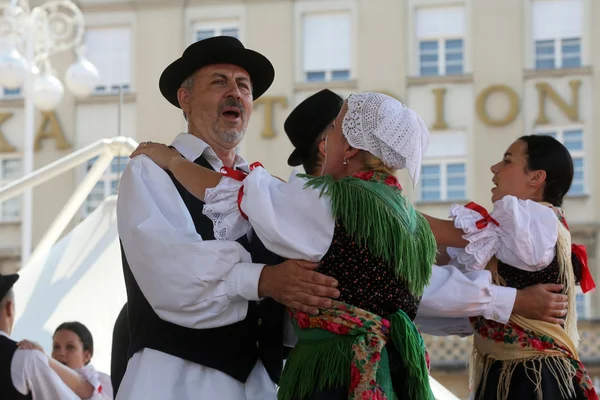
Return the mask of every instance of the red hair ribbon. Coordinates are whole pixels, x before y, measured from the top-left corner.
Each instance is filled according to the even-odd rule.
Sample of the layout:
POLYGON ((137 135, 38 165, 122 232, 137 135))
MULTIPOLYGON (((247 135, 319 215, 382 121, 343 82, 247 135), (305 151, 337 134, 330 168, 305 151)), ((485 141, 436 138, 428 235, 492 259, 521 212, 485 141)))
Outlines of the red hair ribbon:
POLYGON ((572 244, 572 252, 581 264, 582 268, 582 275, 580 281, 580 286, 583 293, 593 290, 596 286, 588 266, 588 257, 585 245, 572 244))
POLYGON ((481 229, 487 227, 490 222, 497 226, 501 226, 500 225, 497 220, 492 217, 485 208, 473 202, 471 202, 467 204, 466 203, 465 207, 474 211, 480 214, 483 218, 476 222, 476 228, 481 229))
MULTIPOLYGON (((580 286, 583 293, 587 293, 597 287, 589 269, 588 262, 588 257, 586 248, 584 245, 572 244, 571 248, 572 254, 576 257, 580 264, 582 268, 582 275, 580 281, 580 286)), ((567 230, 570 230, 566 220, 562 215, 561 221, 567 230)))

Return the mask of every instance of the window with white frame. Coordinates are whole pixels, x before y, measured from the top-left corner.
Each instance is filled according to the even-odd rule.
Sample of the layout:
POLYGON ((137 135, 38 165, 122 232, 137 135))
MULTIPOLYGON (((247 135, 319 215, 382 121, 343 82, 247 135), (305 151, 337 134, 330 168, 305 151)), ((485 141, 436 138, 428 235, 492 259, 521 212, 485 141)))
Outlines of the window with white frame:
MULTIPOLYGON (((21 160, 20 156, 14 155, 4 155, 0 157, 0 187, 15 179, 19 178, 21 175, 21 160)), ((21 196, 17 196, 10 199, 0 202, 0 222, 16 222, 20 220, 21 196)))
POLYGON ((418 72, 420 76, 455 75, 465 74, 465 8, 461 6, 454 7, 434 8, 421 8, 417 9, 416 27, 418 72))
POLYGON ((576 308, 578 319, 591 319, 591 302, 589 292, 588 294, 584 294, 579 286, 577 286, 576 291, 576 308))
POLYGON ((428 161, 422 165, 420 181, 421 188, 420 193, 420 201, 426 202, 465 200, 467 198, 466 173, 466 162, 459 160, 453 161, 437 161, 439 162, 428 161))
POLYGON ((548 128, 535 132, 538 134, 552 136, 563 144, 569 151, 573 160, 574 170, 574 175, 571 187, 567 195, 586 195, 585 174, 585 163, 584 140, 584 130, 580 127, 568 127, 566 128, 548 128))
MULTIPOLYGON (((108 196, 117 194, 118 184, 120 177, 126 166, 129 158, 125 156, 120 156, 113 159, 110 166, 106 169, 102 177, 96 184, 86 199, 83 212, 84 216, 91 214, 104 200, 108 196)), ((97 158, 95 158, 87 162, 86 173, 91 169, 97 158)))
POLYGON ((325 13, 305 14, 302 21, 303 79, 307 82, 345 81, 351 79, 351 14, 347 12, 337 12, 333 13, 325 13))
POLYGON ((468 199, 466 158, 468 146, 467 133, 460 131, 444 131, 442 132, 431 132, 427 154, 422 164, 419 184, 420 202, 456 201, 468 199))
POLYGON ((583 7, 582 0, 533 0, 532 5, 532 32, 535 69, 546 69, 574 68, 582 66, 583 7))
POLYGON ((86 56, 89 60, 99 71, 100 78, 95 90, 95 94, 116 94, 121 87, 124 91, 131 90, 132 62, 132 31, 130 27, 108 27, 106 28, 90 28, 86 31, 85 36, 86 56))
POLYGON ((234 20, 230 21, 206 22, 195 23, 193 27, 193 36, 192 40, 195 42, 217 36, 228 36, 240 39, 239 25, 237 21, 234 20))

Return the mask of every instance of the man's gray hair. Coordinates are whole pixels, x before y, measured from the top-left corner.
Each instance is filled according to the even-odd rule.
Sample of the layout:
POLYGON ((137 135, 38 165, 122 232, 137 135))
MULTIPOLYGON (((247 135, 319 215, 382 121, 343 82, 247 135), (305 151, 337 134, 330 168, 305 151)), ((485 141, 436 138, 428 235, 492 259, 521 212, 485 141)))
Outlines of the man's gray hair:
MULTIPOLYGON (((188 90, 190 92, 192 91, 196 74, 195 72, 194 72, 183 81, 180 87, 181 88, 188 90)), ((187 121, 187 116, 184 110, 183 114, 186 121, 187 121)))

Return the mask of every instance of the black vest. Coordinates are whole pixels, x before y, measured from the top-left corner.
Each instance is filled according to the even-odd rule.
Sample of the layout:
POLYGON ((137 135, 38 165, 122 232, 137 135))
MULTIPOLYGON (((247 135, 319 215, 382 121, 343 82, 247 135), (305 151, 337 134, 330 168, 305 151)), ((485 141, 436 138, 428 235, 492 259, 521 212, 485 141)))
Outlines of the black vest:
POLYGON ((117 393, 126 370, 129 358, 129 351, 130 339, 127 315, 127 310, 128 304, 126 303, 123 307, 116 320, 113 330, 111 356, 111 372, 110 374, 114 397, 116 398, 117 393))
MULTIPOLYGON (((282 343, 284 307, 270 298, 259 302, 249 302, 247 316, 244 320, 231 325, 209 329, 193 329, 184 327, 162 320, 154 311, 141 291, 130 270, 122 244, 121 246, 123 267, 128 299, 128 317, 130 336, 129 357, 146 347, 208 367, 219 370, 244 384, 258 359, 261 359, 271 379, 277 384, 283 365, 283 347, 282 343)), ((214 240, 212 221, 202 213, 204 203, 192 195, 170 174, 177 189, 190 213, 197 231, 204 240, 214 240)), ((271 265, 280 263, 282 259, 267 250, 255 234, 251 244, 245 236, 238 241, 250 252, 253 262, 271 265)), ((194 162, 212 170, 210 164, 201 156, 194 162)))
POLYGON ((11 365, 14 354, 17 349, 17 345, 16 342, 4 336, 0 336, 0 398, 3 400, 11 400, 32 399, 31 392, 27 395, 24 395, 17 391, 12 381, 11 372, 11 365))

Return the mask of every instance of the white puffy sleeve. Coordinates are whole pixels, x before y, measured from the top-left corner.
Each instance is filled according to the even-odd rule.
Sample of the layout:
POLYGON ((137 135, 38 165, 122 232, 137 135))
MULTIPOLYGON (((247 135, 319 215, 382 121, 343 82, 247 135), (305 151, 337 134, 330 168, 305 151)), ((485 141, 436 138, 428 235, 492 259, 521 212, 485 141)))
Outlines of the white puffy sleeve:
POLYGON ((215 236, 218 240, 235 240, 252 227, 267 249, 280 256, 291 259, 300 259, 316 262, 321 260, 331 245, 335 226, 329 197, 320 195, 320 189, 305 188, 306 179, 300 178, 294 174, 287 183, 272 176, 264 168, 256 168, 241 181, 225 176, 216 187, 206 191, 204 213, 213 221, 215 236))
POLYGON ((77 371, 80 375, 94 387, 94 392, 88 400, 113 400, 113 391, 109 376, 98 371, 90 364, 89 364, 78 370, 77 371))
POLYGON ((451 263, 467 271, 485 268, 489 260, 494 256, 504 263, 523 270, 536 271, 544 268, 551 263, 555 255, 555 248, 558 237, 558 226, 560 222, 551 208, 530 200, 520 200, 513 196, 506 196, 494 203, 494 208, 487 219, 485 209, 475 210, 466 206, 452 205, 450 215, 454 220, 455 227, 463 230, 468 244, 464 249, 454 248, 448 248, 448 253, 452 259, 451 263))

